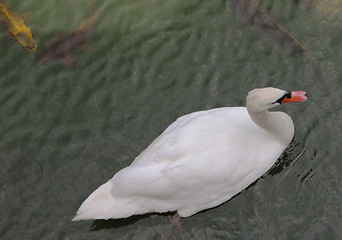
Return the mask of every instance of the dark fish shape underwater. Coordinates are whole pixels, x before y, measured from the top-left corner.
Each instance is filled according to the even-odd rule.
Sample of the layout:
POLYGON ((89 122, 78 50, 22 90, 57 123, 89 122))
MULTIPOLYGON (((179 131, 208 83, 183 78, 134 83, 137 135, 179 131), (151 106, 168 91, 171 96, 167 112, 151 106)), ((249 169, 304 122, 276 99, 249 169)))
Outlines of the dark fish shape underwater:
POLYGON ((94 27, 95 23, 97 19, 97 12, 94 12, 91 17, 82 24, 74 31, 70 33, 64 35, 60 37, 54 41, 48 46, 41 50, 41 52, 37 55, 36 60, 36 64, 49 64, 57 62, 61 62, 70 65, 75 65, 76 61, 72 53, 78 47, 82 46, 90 36, 94 27))

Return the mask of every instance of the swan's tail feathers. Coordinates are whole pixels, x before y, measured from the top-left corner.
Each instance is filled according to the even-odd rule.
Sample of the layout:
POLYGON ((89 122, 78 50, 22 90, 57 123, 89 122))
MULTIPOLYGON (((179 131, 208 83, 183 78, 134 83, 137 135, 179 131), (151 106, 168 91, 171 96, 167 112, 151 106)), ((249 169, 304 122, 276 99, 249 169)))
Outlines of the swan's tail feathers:
POLYGON ((112 183, 107 182, 94 191, 82 204, 79 209, 76 215, 72 220, 73 221, 92 219, 101 219, 120 218, 124 218, 136 214, 136 205, 131 203, 131 201, 123 199, 119 201, 114 198, 111 193, 112 183))

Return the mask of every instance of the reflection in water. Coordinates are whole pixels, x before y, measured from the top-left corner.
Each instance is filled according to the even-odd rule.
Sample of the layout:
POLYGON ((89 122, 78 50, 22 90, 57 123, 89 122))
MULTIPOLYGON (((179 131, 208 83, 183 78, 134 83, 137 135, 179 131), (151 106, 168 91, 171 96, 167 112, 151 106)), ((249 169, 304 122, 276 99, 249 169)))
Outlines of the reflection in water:
POLYGON ((298 153, 298 148, 299 146, 300 148, 301 144, 296 142, 297 141, 292 141, 292 142, 289 146, 283 153, 268 173, 269 175, 273 176, 279 173, 285 168, 287 167, 293 162, 292 166, 293 165, 295 165, 298 161, 304 157, 306 147, 304 144, 302 151, 298 153), (294 156, 292 155, 297 154, 294 156))

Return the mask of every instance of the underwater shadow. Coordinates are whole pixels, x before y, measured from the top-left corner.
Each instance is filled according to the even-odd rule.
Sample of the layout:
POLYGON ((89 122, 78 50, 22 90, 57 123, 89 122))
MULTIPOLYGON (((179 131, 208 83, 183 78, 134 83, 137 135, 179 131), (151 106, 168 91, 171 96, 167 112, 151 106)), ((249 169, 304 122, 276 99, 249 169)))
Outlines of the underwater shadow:
POLYGON ((97 231, 105 229, 117 229, 123 227, 128 226, 137 222, 142 219, 148 218, 152 216, 153 215, 166 216, 170 216, 171 220, 171 216, 176 212, 169 212, 167 213, 149 213, 142 215, 134 215, 130 217, 126 218, 118 219, 112 219, 104 220, 102 219, 98 220, 94 220, 90 228, 90 231, 97 231))

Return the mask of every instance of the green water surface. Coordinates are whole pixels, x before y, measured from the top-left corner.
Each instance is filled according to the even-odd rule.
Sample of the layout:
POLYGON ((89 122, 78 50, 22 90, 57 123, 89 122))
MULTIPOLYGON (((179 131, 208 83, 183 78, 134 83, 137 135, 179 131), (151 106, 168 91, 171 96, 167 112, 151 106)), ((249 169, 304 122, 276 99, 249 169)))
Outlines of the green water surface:
POLYGON ((230 1, 215 0, 181 1, 174 0, 108 1, 95 1, 99 16, 86 47, 75 49, 74 54, 77 63, 74 67, 59 63, 43 66, 35 64, 35 56, 59 35, 74 31, 91 13, 91 1, 32 1, 6 1, 19 12, 32 12, 32 18, 29 24, 38 44, 37 53, 30 53, 8 36, 4 27, 0 31, 0 239, 247 239, 340 239, 342 235, 342 151, 341 147, 342 131, 342 81, 342 18, 335 10, 332 14, 313 5, 307 8, 302 1, 254 1, 272 16, 306 48, 304 55, 259 26, 248 21, 233 8, 230 1), (70 222, 80 205, 90 193, 124 167, 129 165, 167 126, 180 116, 191 112, 226 106, 243 106, 249 89, 270 86, 291 90, 305 90, 310 97, 305 103, 284 105, 276 109, 290 113, 296 128, 294 140, 273 168, 256 183, 228 202, 218 207, 181 220, 182 232, 174 234, 170 222, 170 215, 153 214, 120 220, 70 222), (308 53, 320 66, 324 79, 310 58, 308 53))

